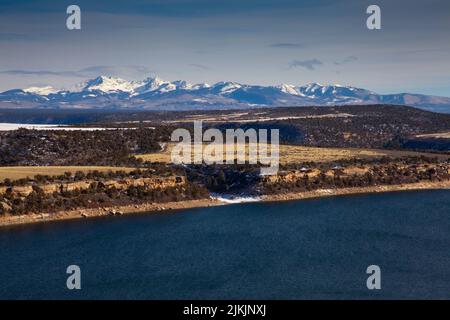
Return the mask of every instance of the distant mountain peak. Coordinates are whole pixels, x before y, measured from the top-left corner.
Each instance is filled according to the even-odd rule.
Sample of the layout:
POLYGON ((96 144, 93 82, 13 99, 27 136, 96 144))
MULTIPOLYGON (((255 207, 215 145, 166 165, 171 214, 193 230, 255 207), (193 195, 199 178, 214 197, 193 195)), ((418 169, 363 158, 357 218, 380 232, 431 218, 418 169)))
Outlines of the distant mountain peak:
POLYGON ((281 92, 292 95, 297 95, 304 96, 304 94, 298 91, 296 86, 287 84, 282 84, 278 86, 275 88, 279 88, 281 91, 281 92))
POLYGON ((117 77, 105 76, 101 75, 93 79, 88 80, 77 85, 73 91, 76 92, 88 92, 97 91, 105 93, 124 92, 132 92, 134 88, 131 82, 117 77))
POLYGON ((50 86, 45 86, 43 87, 31 87, 23 89, 24 92, 29 93, 45 96, 53 93, 57 93, 58 91, 58 90, 50 86))
POLYGON ((286 84, 275 86, 249 85, 231 81, 221 81, 211 85, 205 83, 191 84, 183 80, 167 81, 155 76, 139 81, 129 81, 121 78, 103 75, 80 83, 72 90, 57 90, 49 86, 10 90, 0 93, 0 107, 8 107, 12 108, 23 107, 86 108, 156 109, 171 110, 214 108, 248 108, 272 106, 328 106, 358 104, 397 104, 412 106, 429 110, 450 111, 450 98, 407 93, 381 95, 369 90, 350 86, 344 86, 339 84, 329 85, 314 82, 301 86, 286 84))
POLYGON ((240 83, 227 81, 220 81, 222 82, 218 82, 211 87, 215 89, 219 92, 219 93, 224 94, 233 92, 243 87, 240 83))

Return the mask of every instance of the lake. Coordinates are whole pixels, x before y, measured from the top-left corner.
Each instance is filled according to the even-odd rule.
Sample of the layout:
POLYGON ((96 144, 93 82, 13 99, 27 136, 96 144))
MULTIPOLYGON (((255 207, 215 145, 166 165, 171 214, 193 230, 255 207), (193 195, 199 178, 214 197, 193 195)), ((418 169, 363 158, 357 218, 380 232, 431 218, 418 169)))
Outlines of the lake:
POLYGON ((117 217, 105 217, 71 221, 62 221, 0 229, 0 299, 395 299, 450 298, 450 189, 349 196, 274 203, 249 203, 157 214, 140 214, 117 217), (81 269, 81 290, 68 290, 66 286, 66 267, 77 264, 81 269), (378 265, 381 269, 381 290, 368 290, 366 269, 370 265, 378 265))

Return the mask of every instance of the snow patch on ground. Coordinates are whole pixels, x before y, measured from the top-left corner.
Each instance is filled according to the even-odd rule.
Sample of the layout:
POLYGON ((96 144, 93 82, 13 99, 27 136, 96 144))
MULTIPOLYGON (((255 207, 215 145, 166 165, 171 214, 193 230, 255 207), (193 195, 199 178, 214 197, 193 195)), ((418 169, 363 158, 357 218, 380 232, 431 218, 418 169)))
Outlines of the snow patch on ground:
MULTIPOLYGON (((17 130, 21 128, 32 130, 54 130, 77 131, 85 131, 108 130, 115 130, 118 128, 111 128, 89 127, 74 127, 70 126, 70 127, 63 125, 38 124, 29 124, 9 123, 0 123, 0 131, 10 131, 17 130)), ((124 128, 127 129, 137 129, 135 128, 124 128)))

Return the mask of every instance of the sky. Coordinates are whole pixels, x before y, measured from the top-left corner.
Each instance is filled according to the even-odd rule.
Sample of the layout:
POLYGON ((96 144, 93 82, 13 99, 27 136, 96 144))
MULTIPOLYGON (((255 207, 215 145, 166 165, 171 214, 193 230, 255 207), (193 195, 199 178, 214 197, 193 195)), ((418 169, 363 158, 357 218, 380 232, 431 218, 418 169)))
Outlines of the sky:
POLYGON ((191 83, 229 81, 251 84, 268 85, 288 84, 301 85, 314 82, 357 86, 381 93, 407 92, 450 96, 450 0, 203 0, 69 0, 0 0, 0 91, 16 88, 51 85, 57 88, 69 88, 82 81, 101 75, 117 76, 129 80, 141 80, 153 75, 166 80, 185 80, 191 83), (66 25, 66 7, 76 3, 81 9, 81 30, 67 30, 66 25), (367 7, 376 3, 381 9, 381 30, 370 30, 366 27, 367 7))

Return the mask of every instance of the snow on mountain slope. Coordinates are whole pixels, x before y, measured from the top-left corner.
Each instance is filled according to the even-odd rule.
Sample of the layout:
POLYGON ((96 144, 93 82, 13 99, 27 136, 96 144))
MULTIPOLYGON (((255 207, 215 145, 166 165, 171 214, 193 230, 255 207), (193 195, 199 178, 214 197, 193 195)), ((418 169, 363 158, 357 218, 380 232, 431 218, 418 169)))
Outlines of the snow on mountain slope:
POLYGON ((293 95, 305 96, 302 92, 298 91, 296 87, 292 85, 282 84, 281 85, 277 87, 282 92, 293 95))
POLYGON ((166 86, 171 83, 160 79, 157 77, 153 78, 148 78, 140 82, 136 82, 136 86, 134 89, 133 95, 142 94, 143 94, 156 91, 163 86, 166 86))
POLYGON ((312 83, 302 86, 284 84, 277 86, 263 86, 242 84, 235 82, 220 82, 210 85, 204 83, 198 84, 190 84, 183 80, 171 81, 166 81, 156 77, 150 78, 140 81, 128 81, 120 78, 104 76, 99 77, 81 83, 72 90, 63 90, 59 91, 51 87, 32 87, 24 89, 14 89, 0 93, 0 107, 24 108, 29 107, 83 108, 148 109, 169 110, 227 108, 248 108, 270 106, 309 106, 313 105, 326 106, 352 104, 399 104, 443 112, 450 112, 450 98, 406 93, 383 95, 364 89, 349 86, 333 85, 324 85, 317 83, 312 83))
POLYGON ((46 86, 44 87, 30 87, 22 90, 25 91, 23 92, 45 96, 53 93, 57 93, 58 91, 58 90, 50 86, 46 86))
POLYGON ((78 85, 76 91, 80 92, 87 91, 99 91, 105 93, 119 92, 123 92, 132 93, 134 90, 136 85, 131 82, 125 80, 120 78, 101 76, 94 79, 89 80, 78 85))
POLYGON ((211 91, 218 94, 228 94, 234 92, 234 91, 239 89, 242 88, 242 85, 238 83, 232 82, 218 82, 211 87, 211 91))

